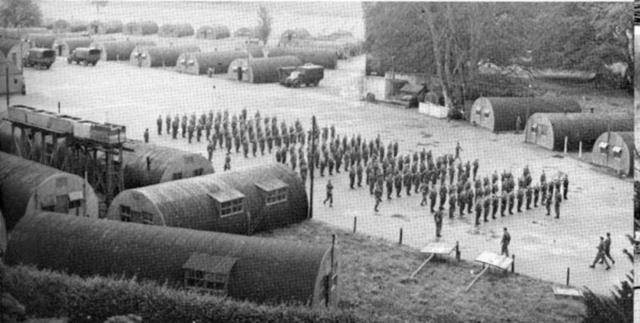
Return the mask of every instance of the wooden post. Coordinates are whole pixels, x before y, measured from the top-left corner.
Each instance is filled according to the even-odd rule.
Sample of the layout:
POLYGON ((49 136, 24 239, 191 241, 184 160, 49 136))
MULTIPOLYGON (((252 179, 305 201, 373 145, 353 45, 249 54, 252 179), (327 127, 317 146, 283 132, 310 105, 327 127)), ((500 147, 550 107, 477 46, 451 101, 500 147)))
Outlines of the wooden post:
POLYGON ((58 109, 58 114, 62 113, 61 112, 61 104, 59 100, 57 105, 58 109))
POLYGON ((579 144, 579 158, 582 158, 582 141, 580 141, 579 144))
POLYGON ((567 267, 566 278, 566 285, 567 287, 570 286, 570 267, 567 267))
POLYGON ((513 261, 511 267, 511 272, 514 273, 515 271, 515 259, 516 257, 514 253, 512 256, 513 261))
POLYGON ((9 87, 10 82, 9 77, 9 69, 7 65, 5 72, 6 72, 6 103, 7 109, 10 105, 10 85, 9 87))
POLYGON ((568 136, 565 136, 564 141, 564 154, 567 154, 568 146, 568 136))
POLYGON ((461 255, 459 247, 459 243, 460 242, 456 241, 455 251, 456 259, 459 263, 461 256, 461 255))
POLYGON ((353 223, 353 233, 356 233, 357 225, 357 217, 354 216, 353 223))
POLYGON ((401 227, 399 231, 399 245, 402 245, 403 239, 403 228, 401 227))

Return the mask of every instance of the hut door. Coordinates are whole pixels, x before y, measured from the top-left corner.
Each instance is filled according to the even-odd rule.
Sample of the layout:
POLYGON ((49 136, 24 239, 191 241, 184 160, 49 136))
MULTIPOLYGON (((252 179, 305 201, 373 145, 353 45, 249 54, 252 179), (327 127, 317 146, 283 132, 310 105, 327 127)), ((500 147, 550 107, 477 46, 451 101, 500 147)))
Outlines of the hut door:
POLYGON ((69 196, 66 194, 62 195, 60 195, 56 196, 56 204, 54 208, 54 212, 63 213, 68 213, 69 209, 69 196))
POLYGON ((237 75, 238 81, 242 81, 242 77, 243 71, 241 66, 238 66, 237 71, 237 75))
POLYGON ((58 48, 58 56, 63 56, 63 50, 62 45, 58 45, 57 50, 58 48))

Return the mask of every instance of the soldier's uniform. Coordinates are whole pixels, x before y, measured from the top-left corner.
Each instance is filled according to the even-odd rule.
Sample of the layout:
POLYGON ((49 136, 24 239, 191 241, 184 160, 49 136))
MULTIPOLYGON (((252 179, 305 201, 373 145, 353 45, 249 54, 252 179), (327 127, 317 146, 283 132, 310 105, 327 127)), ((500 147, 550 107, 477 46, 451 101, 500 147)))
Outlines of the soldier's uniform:
POLYGON ((308 169, 306 162, 305 163, 301 163, 300 168, 300 175, 302 179, 304 185, 305 183, 306 185, 306 181, 308 169))
POLYGON ((434 187, 429 193, 430 201, 430 210, 432 213, 436 211, 434 209, 435 207, 437 197, 437 193, 434 187))
POLYGON ((328 168, 328 172, 330 176, 333 175, 333 171, 335 164, 335 163, 332 157, 329 156, 327 159, 328 168))
POLYGON ((504 217, 506 209, 507 209, 508 201, 507 193, 503 192, 500 196, 501 204, 501 217, 504 217))
POLYGON ((393 183, 393 178, 392 174, 388 174, 386 177, 385 184, 386 182, 387 195, 387 199, 390 200, 392 199, 393 183))
POLYGON ((475 181, 477 173, 479 166, 479 164, 478 159, 475 159, 473 163, 473 178, 475 181))
POLYGON ((196 129, 196 136, 197 142, 200 142, 202 135, 202 131, 203 129, 201 124, 197 124, 196 129))
POLYGON ((480 220, 482 212, 482 208, 481 201, 479 200, 477 200, 475 204, 475 215, 476 213, 475 224, 476 226, 480 225, 480 220))
POLYGON ((260 149, 261 155, 263 155, 264 157, 265 145, 265 140, 264 136, 260 135, 258 137, 258 144, 260 149))
POLYGON ((350 189, 354 189, 355 180, 356 174, 355 169, 352 167, 349 172, 350 188, 350 189))
POLYGON ((342 160, 343 156, 342 152, 339 147, 338 147, 335 152, 335 159, 334 157, 335 163, 335 169, 336 173, 340 173, 340 169, 342 165, 342 160))
POLYGON ((378 184, 376 184, 374 192, 375 200, 374 212, 378 212, 378 208, 382 200, 382 186, 378 184))
POLYGON ((402 176, 400 172, 399 171, 395 174, 394 178, 394 182, 396 190, 396 196, 399 197, 401 196, 402 184, 402 176))
POLYGON ((552 196, 550 195, 545 199, 544 203, 547 211, 547 214, 545 215, 549 216, 551 211, 552 200, 552 196))
POLYGON ((492 214, 492 219, 496 219, 496 214, 498 210, 499 204, 499 198, 495 195, 491 195, 490 197, 491 201, 492 211, 491 216, 492 214))
POLYGON ((483 199, 484 220, 484 222, 488 222, 488 218, 490 211, 491 202, 490 197, 489 198, 488 196, 483 199))
POLYGON ((212 159, 212 156, 214 149, 212 141, 209 141, 207 147, 208 159, 210 163, 212 159))
POLYGON ((540 191, 540 187, 539 185, 535 185, 533 188, 533 200, 534 208, 537 208, 537 206, 539 199, 540 191))
POLYGON ((472 213, 472 209, 474 204, 475 198, 474 193, 471 189, 467 189, 466 191, 467 199, 467 206, 468 208, 467 213, 472 213))
POLYGON ((424 205, 428 204, 429 187, 428 183, 424 182, 421 182, 420 187, 420 191, 422 196, 422 200, 421 201, 420 206, 424 206, 424 205))
POLYGON ((327 165, 327 163, 324 157, 323 156, 320 160, 320 176, 323 177, 324 177, 324 172, 327 165))
POLYGON ((560 216, 560 207, 562 199, 562 195, 558 192, 556 195, 554 207, 555 207, 556 218, 559 218, 560 216))
POLYGON ((541 189, 540 187, 541 192, 541 196, 540 203, 543 204, 545 203, 547 196, 548 188, 548 184, 545 182, 541 182, 541 189))
POLYGON ((468 199, 466 191, 463 191, 459 193, 458 194, 459 214, 461 216, 463 216, 465 211, 466 203, 468 199))
POLYGON ((526 202, 526 209, 529 210, 532 208, 530 206, 532 201, 532 196, 533 190, 531 187, 527 187, 525 192, 526 202))
MULTIPOLYGON (((162 126, 163 120, 160 114, 157 120, 157 134, 160 135, 162 134, 162 126)), ((170 132, 170 127, 167 127, 167 134, 171 133, 170 132)), ((169 123, 171 123, 171 118, 169 118, 169 123)))
POLYGON ((189 125, 188 128, 188 143, 191 145, 194 134, 194 130, 195 130, 193 125, 189 125))
POLYGON ((440 202, 440 207, 441 209, 444 205, 446 201, 447 197, 447 190, 446 186, 442 185, 441 184, 439 192, 440 202))
MULTIPOLYGON (((165 119, 166 128, 166 132, 168 133, 170 132, 171 124, 171 118, 169 114, 168 113, 165 119)), ((160 121, 160 123, 160 129, 162 126, 160 121)), ((160 120, 161 120, 160 116, 159 119, 160 120)))
POLYGON ((225 158, 225 163, 223 169, 224 171, 232 169, 231 168, 231 159, 228 153, 227 154, 225 158))
POLYGON ((508 193, 509 212, 510 215, 513 215, 513 210, 515 202, 515 196, 513 192, 513 191, 508 193))
POLYGON ((449 216, 450 218, 454 218, 455 209, 457 201, 457 197, 454 193, 453 195, 450 195, 448 200, 449 208, 449 216))
MULTIPOLYGON (((363 174, 363 167, 361 163, 358 163, 356 167, 357 187, 361 187, 361 185, 363 174)), ((336 170, 337 172, 337 169, 336 170)))
POLYGON ((408 196, 411 196, 411 189, 412 177, 411 173, 407 170, 404 174, 403 176, 403 180, 406 191, 406 195, 408 196))
MULTIPOLYGON (((293 171, 295 171, 297 166, 297 157, 295 153, 295 151, 292 151, 290 155, 290 164, 293 171)), ((255 148, 255 141, 252 141, 254 145, 255 148)), ((254 152, 254 157, 255 155, 255 150, 254 152)))
MULTIPOLYGON (((243 152, 245 158, 248 158, 249 148, 249 143, 247 139, 246 138, 242 140, 242 144, 243 152)), ((286 159, 284 156, 280 156, 282 157, 283 163, 286 163, 286 159)))
POLYGON ((517 211, 518 213, 522 212, 521 209, 521 208, 523 204, 524 193, 524 189, 523 188, 519 188, 517 191, 516 195, 517 203, 517 211))
POLYGON ((434 214, 434 218, 436 229, 436 236, 437 238, 441 237, 442 223, 443 219, 443 215, 442 208, 441 208, 434 214))

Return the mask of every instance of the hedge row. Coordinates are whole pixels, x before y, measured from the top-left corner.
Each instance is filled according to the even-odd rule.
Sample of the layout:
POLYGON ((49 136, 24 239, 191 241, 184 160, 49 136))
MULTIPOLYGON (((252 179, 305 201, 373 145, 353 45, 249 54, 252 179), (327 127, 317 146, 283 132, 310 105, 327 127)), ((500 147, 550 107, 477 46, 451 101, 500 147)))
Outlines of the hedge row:
POLYGON ((131 279, 93 277, 85 279, 50 271, 43 271, 30 267, 19 266, 11 267, 0 265, 1 289, 11 294, 26 307, 28 315, 34 317, 67 317, 73 322, 102 322, 113 316, 131 313, 140 316, 144 322, 207 322, 211 321, 228 322, 356 322, 363 321, 352 314, 336 309, 332 311, 326 310, 313 310, 307 307, 279 305, 275 306, 258 305, 247 302, 241 302, 174 289, 148 282, 141 282, 131 279))

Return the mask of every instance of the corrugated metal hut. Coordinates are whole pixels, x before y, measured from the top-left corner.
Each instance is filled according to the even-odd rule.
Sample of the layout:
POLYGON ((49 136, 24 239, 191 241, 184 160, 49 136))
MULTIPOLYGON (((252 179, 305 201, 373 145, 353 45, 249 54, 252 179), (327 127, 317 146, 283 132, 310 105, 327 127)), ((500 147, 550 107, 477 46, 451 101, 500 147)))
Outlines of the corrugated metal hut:
POLYGON ((104 23, 104 34, 121 33, 123 30, 123 25, 122 21, 118 20, 110 20, 104 23))
POLYGON ((297 56, 303 63, 310 63, 322 66, 328 69, 336 69, 338 58, 336 52, 324 50, 317 50, 286 47, 285 48, 279 47, 268 49, 267 57, 293 56, 297 56))
POLYGON ((108 41, 92 42, 91 47, 97 48, 101 50, 101 56, 100 60, 106 61, 121 60, 129 60, 132 52, 138 46, 155 46, 155 43, 152 41, 129 41, 126 40, 122 41, 108 41))
POLYGON ((470 115, 470 122, 475 125, 497 132, 516 130, 516 126, 517 118, 520 117, 521 122, 520 126, 522 131, 529 116, 535 113, 572 113, 581 112, 581 106, 575 101, 570 99, 556 98, 505 97, 480 97, 473 104, 470 115))
MULTIPOLYGON (((215 74, 223 73, 227 73, 230 64, 236 59, 249 57, 246 51, 217 51, 215 52, 187 53, 181 55, 178 59, 178 63, 176 67, 179 72, 197 75, 208 73, 209 68, 213 69, 215 74)), ((249 51, 253 57, 259 58, 263 56, 262 52, 259 48, 253 47, 253 49, 249 49, 249 51)))
POLYGON ((123 33, 133 35, 150 35, 158 33, 159 29, 158 24, 152 21, 143 21, 141 22, 132 22, 126 23, 123 27, 123 33))
POLYGON ((196 34, 196 38, 201 39, 207 39, 212 40, 226 38, 230 37, 230 32, 229 28, 223 25, 217 24, 212 25, 208 25, 202 26, 197 30, 196 34))
POLYGON ((4 113, 0 112, 0 151, 8 153, 14 153, 15 149, 15 145, 11 133, 11 122, 1 119, 7 116, 6 112, 4 113))
POLYGON ((92 187, 81 177, 35 162, 2 152, 0 152, 0 206, 3 213, 9 230, 24 216, 40 210, 52 211, 90 217, 98 217, 98 199, 92 187))
POLYGON ((157 225, 181 227, 199 230, 244 234, 278 228, 305 220, 307 216, 308 203, 305 190, 301 180, 297 174, 285 166, 273 163, 234 171, 196 177, 126 190, 117 195, 110 206, 107 215, 109 219, 144 223, 157 225))
POLYGON ((186 229, 144 225, 140 224, 60 215, 43 212, 23 218, 10 235, 8 245, 7 264, 21 263, 83 276, 102 275, 122 275, 143 280, 152 280, 174 286, 209 292, 239 300, 246 300, 259 303, 292 302, 307 304, 314 307, 337 304, 339 289, 337 275, 339 271, 338 249, 325 245, 314 245, 293 241, 250 237, 186 229))
POLYGON ((37 34, 29 34, 27 37, 27 42, 32 46, 30 47, 49 48, 54 49, 54 44, 56 40, 57 36, 55 34, 45 33, 39 33, 37 34))
POLYGON ((123 152, 125 188, 136 188, 184 178, 209 174, 214 172, 213 166, 203 155, 184 151, 167 147, 150 144, 134 140, 128 140, 124 146, 128 149, 123 152))
POLYGON ((77 38, 57 38, 54 44, 54 48, 56 51, 58 56, 62 56, 66 57, 75 49, 81 47, 89 47, 93 42, 92 38, 88 37, 81 37, 77 38))
POLYGON ((197 52, 201 50, 196 46, 183 46, 161 47, 137 46, 130 55, 130 64, 142 67, 171 67, 176 66, 178 58, 182 53, 197 52))
POLYGON ((29 27, 25 28, 0 28, 0 38, 7 39, 22 40, 26 40, 28 34, 33 33, 46 33, 49 31, 45 28, 39 27, 29 27))
POLYGON ((241 27, 234 31, 233 34, 234 37, 255 37, 255 29, 253 29, 246 27, 241 27))
POLYGON ((67 31, 70 32, 87 32, 89 28, 89 23, 85 21, 71 21, 69 24, 67 31))
POLYGON ((195 32, 193 27, 187 23, 182 24, 164 24, 159 28, 158 35, 161 37, 182 37, 193 36, 195 32))
POLYGON ((7 95, 7 87, 8 89, 10 94, 26 94, 26 87, 22 71, 12 62, 4 58, 0 58, 0 95, 7 95), (7 71, 8 73, 9 85, 7 86, 7 71))
POLYGON ((602 114, 586 113, 536 113, 531 116, 527 122, 525 130, 525 141, 529 143, 533 143, 551 150, 560 151, 564 150, 564 145, 565 137, 567 137, 567 149, 570 151, 575 151, 579 149, 579 142, 583 143, 583 151, 589 151, 597 139, 603 132, 612 131, 633 131, 633 116, 623 113, 602 114))
POLYGON ((20 40, 10 39, 0 39, 0 51, 6 59, 10 61, 13 65, 19 69, 22 69, 22 57, 28 53, 29 44, 20 40))
POLYGON ((624 174, 627 176, 633 176, 634 152, 635 148, 633 131, 623 132, 612 131, 610 132, 606 132, 600 135, 593 146, 591 157, 591 162, 597 165, 608 167, 620 174, 624 174))
POLYGON ((298 66, 302 65, 302 61, 298 58, 294 56, 280 56, 282 57, 247 59, 237 59, 232 62, 229 67, 228 73, 231 78, 252 83, 270 83, 279 81, 278 68, 289 66, 298 66))

